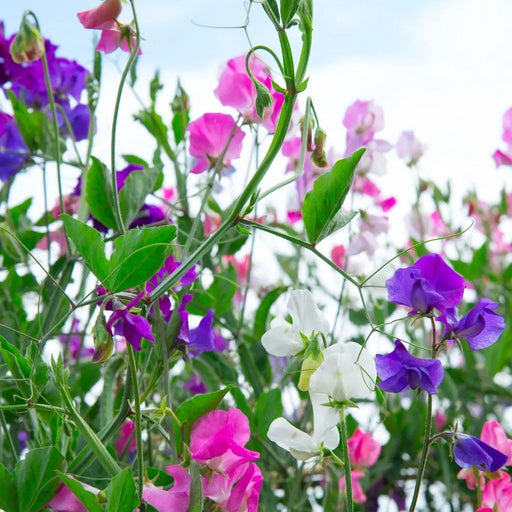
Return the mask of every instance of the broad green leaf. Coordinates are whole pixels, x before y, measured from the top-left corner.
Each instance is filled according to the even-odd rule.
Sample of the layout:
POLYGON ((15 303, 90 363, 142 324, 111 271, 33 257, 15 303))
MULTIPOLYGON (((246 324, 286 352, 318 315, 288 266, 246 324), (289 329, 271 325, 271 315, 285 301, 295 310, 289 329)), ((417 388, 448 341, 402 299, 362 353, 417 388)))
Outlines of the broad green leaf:
POLYGON ((80 482, 74 479, 69 477, 63 473, 57 472, 62 482, 67 486, 86 508, 90 512, 103 512, 103 509, 99 503, 96 495, 90 491, 86 490, 80 482))
POLYGON ((83 258, 86 265, 97 278, 102 282, 104 282, 109 273, 109 263, 105 255, 105 245, 99 232, 95 229, 77 220, 66 214, 61 216, 68 236, 75 245, 78 251, 83 258))
POLYGON ((153 167, 144 170, 131 172, 126 179, 123 187, 120 191, 119 198, 121 213, 125 226, 129 226, 136 216, 139 210, 143 204, 148 194, 154 191, 157 182, 162 171, 162 167, 153 167))
POLYGON ((176 226, 170 226, 150 227, 131 230, 116 239, 115 244, 115 249, 111 257, 109 265, 109 275, 104 283, 107 288, 114 293, 138 286, 144 283, 156 272, 161 268, 166 258, 172 253, 173 247, 172 242, 176 235, 176 226))
POLYGON ((60 484, 57 472, 63 470, 64 459, 60 452, 53 446, 38 448, 29 451, 23 460, 17 463, 14 472, 16 482, 18 501, 18 512, 37 512, 47 504, 52 499, 60 484))
POLYGON ((113 477, 105 491, 107 498, 106 512, 133 512, 134 510, 140 503, 137 497, 137 493, 133 475, 130 468, 126 468, 113 477))
POLYGON ((28 382, 31 370, 30 365, 26 358, 21 353, 18 348, 7 341, 4 337, 0 336, 0 355, 4 361, 13 377, 16 379, 16 383, 22 395, 26 397, 30 396, 30 386, 28 382))
POLYGON ((299 4, 299 0, 280 0, 281 17, 283 25, 286 26, 288 25, 297 11, 299 4))
POLYGON ((163 148, 166 153, 171 159, 175 159, 175 154, 168 141, 168 130, 160 115, 153 111, 148 109, 139 111, 134 117, 134 119, 140 122, 156 140, 159 145, 163 148))
POLYGON ((313 184, 313 189, 306 194, 302 209, 303 218, 309 241, 314 245, 329 235, 336 229, 340 228, 340 222, 336 218, 350 189, 357 165, 365 151, 361 148, 350 157, 336 162, 330 171, 318 177, 313 184))
POLYGON ((265 294, 255 314, 254 327, 254 334, 256 338, 260 339, 263 335, 267 329, 267 321, 270 310, 271 307, 274 303, 282 294, 288 290, 288 287, 283 286, 274 289, 265 294))
POLYGON ((271 422, 278 417, 282 415, 283 411, 283 407, 281 399, 281 390, 278 388, 275 388, 263 393, 258 397, 254 416, 255 420, 255 430, 262 436, 266 436, 271 422))
POLYGON ((181 455, 183 447, 182 444, 184 442, 188 444, 190 440, 190 432, 193 425, 197 420, 205 414, 217 408, 226 394, 230 391, 231 386, 228 386, 223 389, 209 393, 197 395, 183 402, 176 411, 176 415, 181 423, 182 428, 181 431, 175 421, 174 426, 177 450, 181 455))
POLYGON ((16 488, 14 480, 12 476, 6 468, 0 463, 0 509, 6 512, 17 512, 16 495, 16 488))
POLYGON ((92 216, 107 227, 113 229, 118 228, 114 212, 113 190, 112 186, 111 175, 106 166, 99 159, 92 157, 93 162, 87 173, 86 180, 86 200, 91 212, 92 216))

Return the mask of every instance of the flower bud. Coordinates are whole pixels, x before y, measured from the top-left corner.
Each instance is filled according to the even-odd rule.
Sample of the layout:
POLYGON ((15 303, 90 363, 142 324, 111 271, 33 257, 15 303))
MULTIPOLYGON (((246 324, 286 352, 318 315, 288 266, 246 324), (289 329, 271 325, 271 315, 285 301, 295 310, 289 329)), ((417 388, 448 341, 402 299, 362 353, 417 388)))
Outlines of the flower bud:
POLYGON ((103 314, 100 313, 93 328, 93 334, 95 349, 93 356, 93 362, 102 363, 106 362, 110 357, 112 355, 114 346, 112 337, 107 328, 105 318, 103 314))
POLYGON ((27 16, 24 14, 19 30, 10 46, 10 54, 14 62, 18 64, 26 62, 31 62, 36 61, 41 58, 45 51, 45 45, 44 40, 38 28, 27 20, 27 16))

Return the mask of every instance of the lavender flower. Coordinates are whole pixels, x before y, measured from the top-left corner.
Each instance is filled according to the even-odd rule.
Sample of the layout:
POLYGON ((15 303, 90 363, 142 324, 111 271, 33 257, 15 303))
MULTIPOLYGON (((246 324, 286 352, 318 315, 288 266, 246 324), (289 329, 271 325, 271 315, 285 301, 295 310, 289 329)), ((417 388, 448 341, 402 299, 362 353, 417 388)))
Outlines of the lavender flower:
POLYGON ((435 308, 442 312, 448 308, 457 306, 462 298, 465 286, 464 278, 448 266, 438 254, 429 254, 419 258, 413 266, 397 270, 392 278, 386 281, 389 301, 408 306, 414 310, 410 314, 419 313, 428 314, 435 308))
POLYGON ((508 461, 508 456, 499 451, 475 437, 466 434, 456 433, 452 433, 453 451, 455 460, 458 465, 463 468, 469 469, 474 466, 483 471, 487 471, 493 473, 499 470, 508 461))
POLYGON ((376 362, 377 372, 382 381, 377 384, 382 390, 397 393, 409 389, 420 389, 424 390, 429 394, 435 394, 444 376, 444 371, 440 360, 418 358, 411 355, 400 341, 396 339, 395 344, 395 350, 387 355, 376 355, 376 362))

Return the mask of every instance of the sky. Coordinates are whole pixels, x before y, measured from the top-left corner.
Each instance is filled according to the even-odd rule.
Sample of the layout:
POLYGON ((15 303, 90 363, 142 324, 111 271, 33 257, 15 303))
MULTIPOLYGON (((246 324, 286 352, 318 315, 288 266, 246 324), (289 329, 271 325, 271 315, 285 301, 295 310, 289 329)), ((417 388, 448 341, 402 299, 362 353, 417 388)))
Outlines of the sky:
MULTIPOLYGON (((510 63, 512 4, 509 0, 396 0, 315 0, 313 50, 311 57, 309 86, 305 94, 311 96, 330 143, 342 150, 344 143, 343 112, 354 101, 372 99, 384 109, 386 126, 380 137, 394 143, 403 129, 413 130, 429 148, 417 172, 442 182, 449 178, 459 190, 474 186, 484 198, 496 198, 501 182, 508 180, 508 169, 496 170, 490 155, 500 144, 502 115, 512 103, 512 67, 510 63)), ((213 94, 222 67, 229 58, 242 54, 249 48, 247 33, 253 44, 268 44, 276 48, 276 38, 258 3, 253 3, 246 32, 238 27, 245 23, 247 3, 240 0, 147 0, 136 3, 143 37, 143 55, 139 63, 140 95, 147 98, 147 82, 158 67, 166 87, 163 97, 167 102, 171 99, 178 76, 191 97, 193 118, 205 112, 222 110, 213 94)), ((8 35, 16 30, 24 9, 33 9, 38 16, 44 35, 60 46, 59 55, 76 59, 87 67, 92 62, 93 32, 82 29, 76 18, 76 12, 94 7, 97 0, 21 0, 14 2, 3 0, 1 15, 8 35)), ((136 99, 128 94, 122 106, 126 112, 122 120, 119 147, 120 152, 146 151, 153 145, 132 123, 129 110, 138 108, 136 99)), ((108 120, 120 67, 124 64, 127 55, 117 52, 104 59, 105 81, 101 109, 108 120)), ((391 190, 407 170, 391 157, 389 186, 391 190)), ((108 145, 105 137, 96 150, 104 153, 108 145)))

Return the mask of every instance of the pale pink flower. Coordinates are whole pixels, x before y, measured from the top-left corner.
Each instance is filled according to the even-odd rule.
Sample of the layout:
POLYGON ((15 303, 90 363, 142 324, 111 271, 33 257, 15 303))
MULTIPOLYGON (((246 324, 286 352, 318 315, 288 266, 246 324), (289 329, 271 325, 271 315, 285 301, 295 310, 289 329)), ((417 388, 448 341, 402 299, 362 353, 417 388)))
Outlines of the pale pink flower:
POLYGON ((496 512, 510 512, 512 509, 512 484, 510 480, 510 475, 504 472, 501 472, 501 478, 488 481, 482 493, 482 505, 489 507, 496 512))
POLYGON ((486 421, 483 426, 480 438, 481 440, 509 457, 506 465, 508 466, 512 465, 512 440, 507 438, 505 431, 499 422, 495 421, 486 421))
POLYGON ((503 131, 502 140, 508 144, 512 144, 512 107, 505 112, 502 123, 503 131))
POLYGON ((229 115, 218 113, 207 113, 196 120, 190 123, 187 129, 190 135, 190 154, 198 159, 191 171, 193 173, 201 173, 217 166, 219 157, 223 156, 222 162, 219 163, 221 167, 231 167, 231 160, 239 158, 242 148, 242 142, 245 134, 236 124, 235 120, 229 115))
POLYGON ((352 105, 347 108, 343 121, 343 125, 347 128, 347 154, 351 154, 360 147, 366 146, 373 138, 375 133, 384 128, 384 121, 382 108, 378 106, 373 101, 364 101, 356 100, 352 105))
POLYGON ((192 479, 188 472, 181 465, 170 465, 165 468, 168 473, 174 478, 174 485, 169 489, 158 487, 151 483, 145 484, 142 494, 143 499, 149 504, 156 508, 160 512, 186 512, 190 505, 190 487, 192 479))
POLYGON ((447 422, 447 417, 445 413, 441 411, 437 411, 435 414, 434 418, 435 428, 439 431, 443 429, 447 422))
POLYGON ((87 29, 104 29, 120 15, 122 8, 121 0, 104 0, 96 7, 89 10, 77 13, 78 18, 81 24, 87 29))
POLYGON ((351 437, 348 441, 349 458, 355 468, 367 468, 376 463, 381 451, 381 445, 371 437, 371 434, 367 432, 362 432, 358 427, 356 429, 351 437))
POLYGON ((430 226, 431 224, 430 236, 444 236, 450 233, 447 225, 443 220, 439 212, 440 211, 435 210, 431 215, 431 221, 430 226))
MULTIPOLYGON (((457 474, 457 478, 466 481, 466 485, 468 489, 473 490, 477 488, 477 478, 475 472, 473 468, 469 469, 461 469, 457 474)), ((478 475, 480 480, 480 486, 482 489, 485 484, 485 479, 482 473, 478 471, 478 475)))
POLYGON ((371 180, 367 176, 356 175, 354 181, 354 190, 364 195, 367 195, 371 197, 376 198, 380 195, 380 190, 378 186, 371 180))
MULTIPOLYGON (((105 25, 101 32, 100 38, 96 47, 97 51, 107 54, 111 53, 119 48, 124 51, 130 53, 135 48, 136 42, 136 37, 134 29, 131 25, 124 25, 117 22, 112 22, 109 24, 105 25)), ((139 47, 138 55, 142 55, 142 51, 139 47)))
MULTIPOLYGON (((353 470, 351 473, 352 491, 354 503, 355 502, 360 504, 366 502, 367 498, 362 489, 361 485, 360 480, 365 474, 361 471, 357 470, 353 470)), ((339 479, 339 488, 340 492, 344 492, 346 485, 346 477, 344 476, 339 479)))
MULTIPOLYGON (((360 160, 357 167, 357 172, 363 175, 367 175, 369 173, 380 176, 385 174, 387 171, 387 162, 384 153, 389 152, 392 147, 387 141, 381 140, 371 140, 366 146, 366 150, 360 160)), ((353 151, 346 153, 346 157, 354 152, 353 151)))
POLYGON ((368 231, 362 231, 356 235, 350 242, 346 252, 346 256, 351 256, 359 254, 363 252, 367 253, 369 255, 373 255, 378 247, 378 243, 376 237, 372 232, 368 231))
POLYGON ((375 234, 386 233, 389 228, 389 218, 386 216, 371 214, 364 212, 361 215, 361 230, 369 231, 375 234))
MULTIPOLYGON (((59 257, 67 254, 68 248, 64 229, 62 227, 57 229, 49 234, 50 243, 55 242, 58 244, 59 250, 59 257)), ((37 248, 43 250, 48 250, 48 239, 45 235, 36 245, 37 248)))
POLYGON ((398 156, 405 161, 406 165, 413 166, 417 163, 424 153, 426 147, 418 140, 413 131, 403 131, 400 136, 397 142, 396 149, 398 156))

